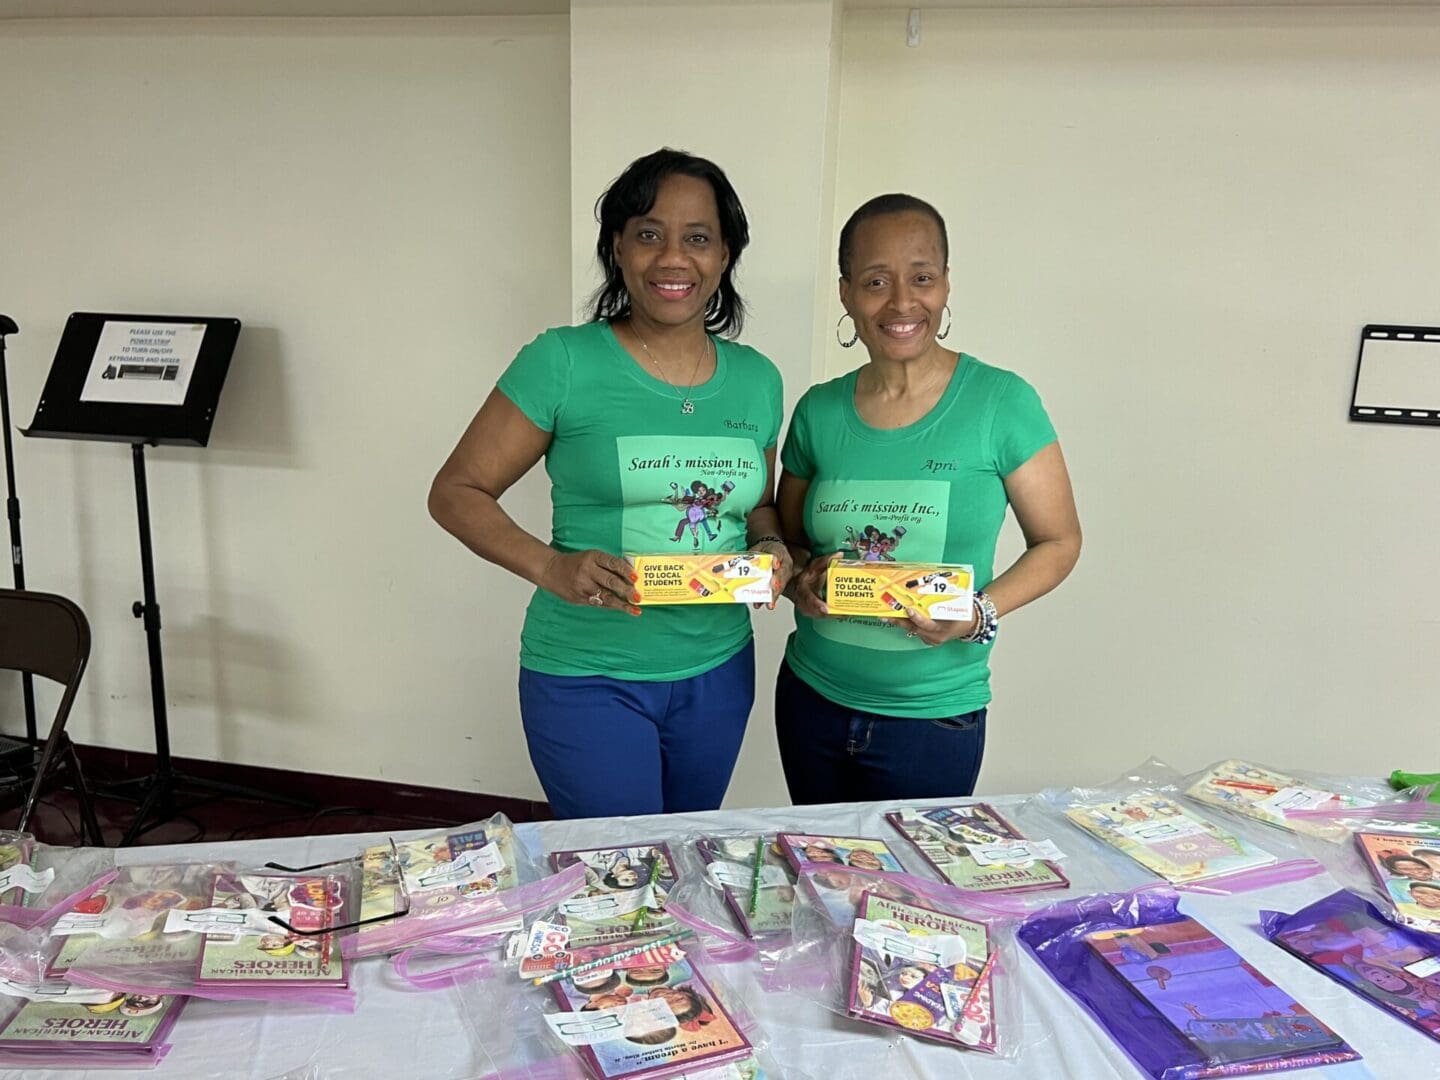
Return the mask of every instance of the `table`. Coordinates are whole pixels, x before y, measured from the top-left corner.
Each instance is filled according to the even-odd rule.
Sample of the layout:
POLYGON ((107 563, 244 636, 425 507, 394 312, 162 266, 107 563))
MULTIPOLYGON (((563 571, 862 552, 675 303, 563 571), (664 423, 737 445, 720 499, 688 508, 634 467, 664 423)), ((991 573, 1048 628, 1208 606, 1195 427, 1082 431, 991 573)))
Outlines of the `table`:
MULTIPOLYGON (((355 965, 351 979, 359 1000, 354 1015, 315 1009, 193 999, 172 1033, 173 1050, 158 1070, 144 1071, 24 1071, 25 1080, 129 1077, 294 1080, 389 1077, 467 1080, 488 1075, 495 1067, 468 1034, 463 990, 415 991, 395 975, 387 961, 374 959, 355 965)), ((1025 1050, 1019 1062, 997 1061, 842 1018, 799 996, 764 993, 750 964, 725 965, 721 970, 764 1026, 778 1075, 801 1080, 991 1077, 1091 1080, 1142 1075, 1030 957, 1019 958, 1025 1050)), ((1263 908, 1293 911, 1335 890, 1335 882, 1323 874, 1308 880, 1234 897, 1187 894, 1183 906, 1342 1035, 1366 1060, 1297 1074, 1322 1080, 1440 1077, 1440 1045, 1312 970, 1259 936, 1256 913, 1263 908)), ((518 824, 517 835, 533 852, 631 844, 728 829, 817 831, 838 835, 896 836, 895 848, 918 876, 932 877, 882 818, 891 804, 836 805, 518 824)), ((282 862, 299 866, 348 856, 384 835, 354 834, 119 850, 115 857, 120 865, 174 861, 282 862)), ((1078 891, 1154 879, 1057 817, 1051 836, 1072 856, 1064 865, 1078 891)), ((985 797, 1004 812, 1026 800, 1016 797, 985 797)))

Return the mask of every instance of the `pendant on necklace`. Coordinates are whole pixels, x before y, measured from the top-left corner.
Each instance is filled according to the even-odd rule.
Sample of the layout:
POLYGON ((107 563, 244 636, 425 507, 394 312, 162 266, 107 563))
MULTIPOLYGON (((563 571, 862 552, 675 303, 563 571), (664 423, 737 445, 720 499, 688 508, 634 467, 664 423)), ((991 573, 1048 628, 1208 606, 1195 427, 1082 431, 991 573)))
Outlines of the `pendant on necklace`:
POLYGON ((688 396, 683 400, 681 411, 683 415, 690 415, 694 413, 694 405, 692 401, 688 396))

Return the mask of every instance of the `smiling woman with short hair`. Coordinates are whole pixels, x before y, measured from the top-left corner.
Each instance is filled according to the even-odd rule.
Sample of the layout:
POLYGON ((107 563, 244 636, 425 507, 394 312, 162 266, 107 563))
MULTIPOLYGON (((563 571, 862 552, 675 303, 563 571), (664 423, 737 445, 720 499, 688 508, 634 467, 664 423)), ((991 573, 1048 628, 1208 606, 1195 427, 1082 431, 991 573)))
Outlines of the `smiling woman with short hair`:
POLYGON ((808 564, 790 583, 797 621, 776 686, 776 717, 782 762, 791 796, 796 803, 959 796, 973 792, 983 754, 986 708, 990 700, 988 658, 999 618, 1055 588, 1079 558, 1081 533, 1064 459, 1040 398, 1023 378, 941 345, 951 334, 948 234, 936 208, 910 195, 889 193, 861 205, 844 225, 839 240, 839 295, 846 312, 836 330, 842 348, 863 343, 869 359, 860 369, 809 390, 797 406, 784 447, 779 506, 785 538, 808 564), (934 622, 915 610, 901 619, 831 617, 821 594, 827 565, 833 558, 971 564, 978 590, 970 620, 934 622), (1027 549, 1002 575, 992 576, 995 545, 1007 506, 1014 509, 1027 549))

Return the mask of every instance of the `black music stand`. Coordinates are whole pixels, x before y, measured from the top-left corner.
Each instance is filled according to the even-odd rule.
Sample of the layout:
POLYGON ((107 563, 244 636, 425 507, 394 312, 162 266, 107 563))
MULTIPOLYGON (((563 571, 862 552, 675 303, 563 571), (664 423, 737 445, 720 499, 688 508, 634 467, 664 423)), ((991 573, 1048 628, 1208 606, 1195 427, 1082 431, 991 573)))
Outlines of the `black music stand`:
POLYGON ((205 446, 241 326, 235 318, 74 313, 67 322, 30 429, 21 431, 25 436, 129 443, 132 448, 144 600, 133 603, 132 614, 142 620, 147 639, 156 751, 155 772, 132 782, 144 788, 134 820, 121 842, 122 847, 182 812, 174 797, 180 789, 311 808, 307 801, 178 772, 171 762, 160 633, 160 610, 156 596, 144 454, 145 445, 205 446))

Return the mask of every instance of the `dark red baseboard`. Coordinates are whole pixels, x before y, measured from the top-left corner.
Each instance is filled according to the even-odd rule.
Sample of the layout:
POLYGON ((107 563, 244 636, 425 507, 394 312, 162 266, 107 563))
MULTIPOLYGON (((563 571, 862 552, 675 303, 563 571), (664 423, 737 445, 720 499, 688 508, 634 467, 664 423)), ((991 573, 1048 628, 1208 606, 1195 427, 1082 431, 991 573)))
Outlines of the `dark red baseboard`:
MULTIPOLYGON (((176 771, 200 778, 217 780, 278 794, 299 797, 323 807, 343 807, 370 811, 376 816, 454 823, 480 821, 500 811, 515 822, 551 819, 548 803, 512 797, 395 783, 390 781, 336 776, 229 763, 174 757, 171 764, 176 771)), ((77 744, 84 769, 92 784, 99 786, 150 775, 155 769, 155 754, 89 745, 77 744)))

